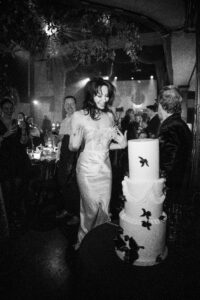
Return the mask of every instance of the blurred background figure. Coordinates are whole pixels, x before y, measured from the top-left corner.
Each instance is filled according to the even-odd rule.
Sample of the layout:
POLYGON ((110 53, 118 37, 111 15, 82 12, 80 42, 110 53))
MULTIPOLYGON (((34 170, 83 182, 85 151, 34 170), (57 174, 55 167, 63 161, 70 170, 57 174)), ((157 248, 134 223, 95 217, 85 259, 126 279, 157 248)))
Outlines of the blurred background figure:
POLYGON ((127 132, 127 140, 134 139, 136 138, 137 134, 138 127, 139 125, 136 121, 134 110, 131 108, 126 111, 125 116, 122 120, 121 123, 121 130, 123 134, 126 130, 127 132))
POLYGON ((44 119, 43 119, 41 128, 44 134, 47 132, 52 131, 52 123, 50 119, 49 119, 47 115, 44 115, 44 119))
POLYGON ((148 122, 147 123, 147 129, 146 127, 149 137, 154 138, 156 138, 158 135, 158 133, 160 125, 160 120, 157 112, 158 108, 157 104, 156 103, 152 105, 148 105, 146 108, 147 114, 149 118, 148 122))
POLYGON ((69 139, 71 132, 71 119, 73 114, 76 110, 76 101, 75 97, 68 95, 64 99, 63 107, 66 115, 62 122, 61 122, 58 139, 59 141, 59 148, 60 148, 57 160, 57 178, 61 193, 61 200, 58 204, 58 211, 56 216, 57 218, 70 217, 70 220, 68 221, 68 225, 72 225, 79 222, 80 202, 80 197, 76 179, 76 164, 78 156, 78 152, 73 152, 69 150, 69 139))
POLYGON ((118 126, 119 129, 121 129, 122 113, 123 115, 124 109, 123 107, 117 107, 115 112, 116 126, 118 126))
POLYGON ((7 212, 9 221, 14 219, 23 217, 25 212, 25 201, 27 196, 28 182, 30 171, 31 164, 28 156, 26 150, 28 139, 28 135, 26 123, 22 120, 18 126, 17 120, 12 118, 14 111, 14 104, 10 99, 6 98, 1 101, 0 105, 2 113, 0 119, 0 180, 5 201, 6 210, 7 212))
POLYGON ((137 125, 136 126, 137 130, 136 131, 136 139, 138 136, 139 132, 143 129, 142 124, 142 113, 141 112, 137 112, 135 115, 135 121, 137 125))
POLYGON ((44 145, 45 141, 45 137, 43 133, 40 129, 35 123, 34 125, 34 120, 32 116, 28 116, 26 119, 26 121, 28 125, 29 131, 29 135, 28 148, 34 149, 41 144, 44 145))
POLYGON ((146 128, 143 128, 138 135, 138 139, 142 139, 149 138, 149 136, 148 132, 146 128))
POLYGON ((17 124, 20 126, 23 122, 26 126, 26 130, 28 137, 29 135, 29 124, 27 123, 25 114, 23 112, 19 112, 17 115, 17 124))
MULTIPOLYGON (((127 132, 127 140, 136 139, 139 126, 139 124, 140 123, 136 122, 136 116, 134 111, 132 108, 128 108, 130 109, 127 109, 124 117, 121 122, 121 130, 123 134, 126 130, 127 132)), ((118 180, 120 183, 123 179, 126 174, 127 176, 128 170, 128 147, 125 148, 120 150, 119 161, 119 165, 118 172, 120 175, 118 180)))
POLYGON ((25 114, 23 112, 19 112, 17 115, 18 126, 20 122, 25 122, 26 120, 25 114))

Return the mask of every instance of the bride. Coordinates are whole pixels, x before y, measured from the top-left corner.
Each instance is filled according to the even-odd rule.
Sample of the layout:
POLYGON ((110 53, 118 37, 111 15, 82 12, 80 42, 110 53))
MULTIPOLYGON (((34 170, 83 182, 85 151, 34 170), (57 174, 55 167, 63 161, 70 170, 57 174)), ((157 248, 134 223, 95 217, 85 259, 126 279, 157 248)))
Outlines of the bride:
POLYGON ((94 78, 85 85, 85 98, 82 110, 75 112, 72 117, 71 126, 72 129, 70 137, 69 148, 72 151, 77 151, 81 146, 81 152, 78 159, 76 168, 77 180, 81 196, 80 209, 80 223, 76 248, 77 249, 85 235, 93 228, 98 225, 102 224, 109 220, 109 205, 111 194, 112 173, 109 155, 109 150, 125 148, 127 145, 126 132, 124 136, 115 125, 114 118, 112 113, 109 109, 109 105, 111 105, 114 98, 115 89, 111 82, 108 81, 101 78, 94 78))

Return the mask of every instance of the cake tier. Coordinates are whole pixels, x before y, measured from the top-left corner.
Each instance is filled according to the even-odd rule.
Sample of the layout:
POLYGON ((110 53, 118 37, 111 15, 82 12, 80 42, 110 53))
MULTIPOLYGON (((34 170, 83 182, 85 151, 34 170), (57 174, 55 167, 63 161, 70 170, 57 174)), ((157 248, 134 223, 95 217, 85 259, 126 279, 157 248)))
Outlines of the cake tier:
POLYGON ((159 143, 158 139, 136 139, 132 140, 128 140, 128 147, 129 169, 129 175, 130 179, 135 180, 133 179, 142 180, 154 180, 159 178, 159 143))
POLYGON ((166 223, 167 217, 165 213, 162 214, 162 220, 156 219, 150 219, 146 222, 133 219, 127 216, 123 210, 120 214, 120 225, 123 230, 123 235, 122 233, 120 237, 122 238, 126 245, 122 247, 117 247, 116 251, 119 257, 123 260, 131 262, 135 265, 144 266, 148 266, 157 264, 161 262, 167 255, 167 249, 165 245, 166 229, 166 223), (131 257, 136 259, 129 261, 131 257))
POLYGON ((164 178, 156 179, 158 180, 144 181, 132 180, 127 177, 125 177, 122 183, 123 189, 123 193, 126 199, 125 206, 125 211, 126 215, 133 218, 138 219, 144 214, 148 214, 149 217, 155 218, 159 218, 163 211, 163 203, 165 198, 165 194, 163 192, 164 184, 165 180, 164 178))

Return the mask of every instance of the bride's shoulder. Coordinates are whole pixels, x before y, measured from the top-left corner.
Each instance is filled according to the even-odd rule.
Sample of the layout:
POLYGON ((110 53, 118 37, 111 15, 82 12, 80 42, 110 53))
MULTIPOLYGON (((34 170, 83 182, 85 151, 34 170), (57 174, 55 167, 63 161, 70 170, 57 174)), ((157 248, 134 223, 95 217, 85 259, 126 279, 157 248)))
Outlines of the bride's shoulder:
POLYGON ((74 112, 73 115, 78 115, 82 114, 82 110, 78 110, 74 112))
POLYGON ((84 116, 84 114, 83 110, 77 110, 79 111, 75 111, 73 114, 74 119, 75 118, 79 118, 84 116))
POLYGON ((108 113, 107 113, 110 118, 113 119, 114 119, 114 113, 112 111, 108 111, 108 113))
POLYGON ((109 111, 107 114, 110 121, 113 126, 115 118, 115 117, 112 111, 109 111))
POLYGON ((78 110, 80 111, 75 111, 72 116, 72 119, 71 120, 72 124, 84 124, 85 120, 85 115, 83 110, 78 110))

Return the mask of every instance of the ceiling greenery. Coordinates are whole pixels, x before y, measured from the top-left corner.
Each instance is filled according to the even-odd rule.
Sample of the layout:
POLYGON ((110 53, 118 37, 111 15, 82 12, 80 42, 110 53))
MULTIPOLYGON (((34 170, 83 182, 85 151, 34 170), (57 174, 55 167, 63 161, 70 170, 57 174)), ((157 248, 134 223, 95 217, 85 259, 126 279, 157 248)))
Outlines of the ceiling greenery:
MULTIPOLYGON (((125 17, 108 10, 102 10, 86 6, 80 7, 70 7, 63 3, 67 1, 27 0, 0 0, 0 11, 1 9, 0 20, 1 31, 0 40, 0 60, 7 55, 15 56, 18 51, 25 50, 33 56, 39 55, 47 59, 55 58, 57 56, 66 56, 79 65, 90 65, 96 62, 114 61, 116 55, 115 48, 121 48, 127 55, 130 59, 130 62, 137 63, 138 52, 141 50, 139 32, 138 28, 133 21, 127 16, 125 17), (45 25, 48 30, 48 33, 44 31, 45 25), (62 5, 55 4, 62 3, 62 5)), ((2 75, 5 70, 0 70, 2 75)))
POLYGON ((6 0, 2 0, 0 4, 1 9, 4 13, 0 15, 1 34, 0 41, 0 54, 10 53, 14 54, 17 50, 22 49, 28 50, 32 55, 45 53, 50 57, 58 55, 69 55, 81 64, 89 64, 95 61, 106 61, 109 59, 114 60, 115 56, 115 49, 114 40, 120 42, 122 48, 130 58, 131 62, 137 61, 137 55, 140 48, 140 41, 138 28, 131 20, 115 14, 110 11, 105 11, 87 7, 79 8, 65 9, 51 5, 45 6, 46 2, 42 2, 37 0, 6 0), (53 35, 47 35, 44 29, 45 24, 53 35))

